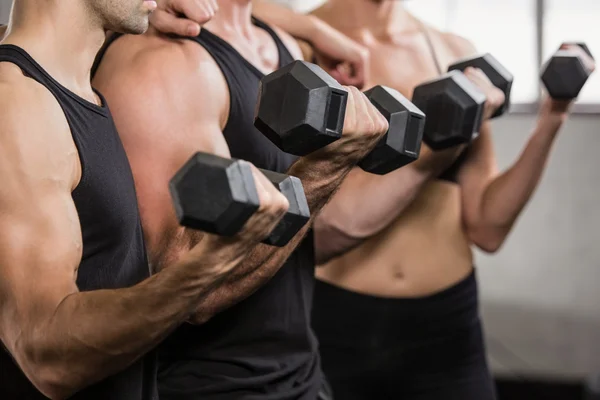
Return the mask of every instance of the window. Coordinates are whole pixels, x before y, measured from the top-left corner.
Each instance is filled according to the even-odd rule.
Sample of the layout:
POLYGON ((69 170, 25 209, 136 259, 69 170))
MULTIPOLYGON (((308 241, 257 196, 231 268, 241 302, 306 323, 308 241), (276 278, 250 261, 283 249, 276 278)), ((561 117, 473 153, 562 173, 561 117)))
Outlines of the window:
MULTIPOLYGON (((544 61, 548 59, 557 49, 563 41, 570 41, 585 42, 596 59, 600 59, 600 0, 545 0, 542 42, 543 46, 542 51, 544 61)), ((600 74, 597 70, 590 78, 582 90, 578 99, 578 103, 600 103, 600 74)))

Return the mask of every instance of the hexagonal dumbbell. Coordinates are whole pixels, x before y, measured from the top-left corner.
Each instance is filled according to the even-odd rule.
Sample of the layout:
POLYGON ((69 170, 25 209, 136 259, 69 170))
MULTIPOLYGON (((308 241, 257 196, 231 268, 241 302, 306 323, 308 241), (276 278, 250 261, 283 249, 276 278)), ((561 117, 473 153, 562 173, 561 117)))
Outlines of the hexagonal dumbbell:
POLYGON ((482 71, 490 80, 492 84, 504 92, 505 97, 505 101, 501 107, 497 109, 491 118, 495 118, 505 113, 508 109, 510 105, 510 98, 511 90, 514 78, 512 74, 496 59, 491 54, 488 53, 459 61, 449 66, 448 71, 456 70, 463 71, 468 67, 471 67, 481 69, 482 71))
POLYGON ((280 222, 269 236, 262 243, 280 247, 285 246, 308 222, 310 218, 310 212, 301 181, 296 177, 271 171, 261 169, 261 171, 287 199, 289 203, 288 210, 280 222))
POLYGON ((358 165, 365 171, 377 174, 386 174, 412 162, 418 159, 425 123, 425 114, 417 107, 396 90, 383 86, 376 86, 364 93, 372 103, 387 120, 389 124, 388 132, 378 144, 358 165))
MULTIPOLYGON (((324 147, 341 137, 347 100, 347 91, 318 66, 301 61, 297 61, 265 77, 261 82, 255 117, 255 126, 282 150, 295 155, 305 155, 324 147)), ((369 98, 390 123, 390 129, 384 138, 376 147, 359 165, 366 171, 379 174, 387 173, 404 165, 418 158, 425 115, 395 90, 379 86, 366 93, 369 98)))
POLYGON ((559 49, 542 68, 542 72, 541 79, 549 94, 552 98, 557 99, 568 100, 576 98, 585 84, 592 72, 588 69, 578 53, 570 49, 563 49, 563 45, 573 44, 578 46, 593 59, 593 57, 588 47, 583 43, 563 43, 559 49))
POLYGON ((469 142, 477 136, 482 122, 483 107, 486 99, 484 94, 461 72, 454 70, 436 79, 422 84, 414 89, 412 102, 427 115, 423 137, 423 141, 434 150, 440 150, 469 142))
POLYGON ((339 83, 319 67, 313 64, 302 61, 296 61, 266 76, 261 80, 256 108, 254 124, 261 132, 283 151, 294 155, 303 156, 311 153, 333 142, 341 137, 346 110, 347 92, 339 83))
MULTIPOLYGON (((223 236, 232 236, 239 232, 251 216, 259 209, 259 199, 250 165, 239 160, 223 158, 215 155, 199 152, 191 157, 170 181, 170 191, 178 220, 182 226, 223 236)), ((286 197, 290 204, 288 211, 281 222, 263 242, 275 246, 284 246, 302 227, 311 218, 301 182, 298 178, 267 171, 261 171, 286 197)))
POLYGON ((170 181, 170 191, 178 220, 182 226, 224 236, 232 236, 239 232, 250 217, 258 210, 259 200, 250 164, 233 159, 228 159, 205 153, 198 152, 189 159, 170 181))

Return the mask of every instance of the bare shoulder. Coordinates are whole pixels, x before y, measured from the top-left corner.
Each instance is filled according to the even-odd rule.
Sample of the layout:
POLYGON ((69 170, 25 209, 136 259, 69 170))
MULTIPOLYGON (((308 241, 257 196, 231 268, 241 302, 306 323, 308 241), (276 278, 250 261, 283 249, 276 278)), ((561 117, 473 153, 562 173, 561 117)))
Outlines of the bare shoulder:
POLYGON ((286 47, 295 60, 301 60, 304 58, 299 44, 296 39, 295 39, 289 34, 281 29, 277 27, 271 27, 276 32, 278 36, 286 47))
POLYGON ((140 105, 146 102, 168 102, 169 108, 197 106, 204 103, 208 107, 217 107, 220 111, 228 101, 228 93, 227 84, 218 66, 210 54, 201 46, 189 39, 174 39, 164 36, 134 37, 128 38, 129 43, 123 42, 122 46, 129 46, 133 51, 128 52, 123 48, 118 50, 119 56, 115 53, 106 59, 107 65, 102 62, 93 83, 107 98, 112 111, 115 112, 117 103, 125 105, 132 100, 141 101, 140 105))
POLYGON ((42 85, 30 78, 24 76, 20 68, 11 63, 0 63, 0 118, 2 125, 0 132, 0 163, 5 178, 12 173, 20 175, 26 172, 35 176, 50 177, 56 182, 67 185, 72 189, 77 185, 80 177, 80 167, 76 148, 72 138, 69 126, 63 111, 54 96, 42 85))
POLYGON ((454 57, 459 58, 470 56, 476 54, 477 51, 473 43, 465 38, 456 34, 447 32, 439 32, 440 37, 443 42, 454 57))

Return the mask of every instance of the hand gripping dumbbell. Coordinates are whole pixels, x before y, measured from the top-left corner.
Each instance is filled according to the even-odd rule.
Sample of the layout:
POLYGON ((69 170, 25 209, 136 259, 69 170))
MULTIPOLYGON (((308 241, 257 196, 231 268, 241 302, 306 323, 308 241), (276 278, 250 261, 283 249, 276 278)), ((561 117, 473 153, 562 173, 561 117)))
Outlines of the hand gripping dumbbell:
MULTIPOLYGON (((247 221, 259 209, 259 200, 250 165, 235 159, 228 159, 210 154, 198 152, 189 159, 170 181, 170 191, 178 220, 182 226, 222 236, 232 236, 239 232, 247 221)), ((310 217, 310 213, 301 182, 298 178, 270 171, 262 170, 260 171, 274 184, 287 199, 289 203, 288 211, 276 227, 263 243, 279 247, 285 246, 308 221, 310 217)))
POLYGON ((500 89, 504 93, 505 99, 504 103, 494 113, 491 118, 495 118, 500 116, 507 112, 510 105, 510 98, 512 86, 514 78, 512 74, 495 58, 491 54, 487 53, 485 54, 461 60, 449 66, 448 71, 456 70, 463 71, 468 67, 477 68, 481 70, 486 75, 493 85, 500 89))
POLYGON ((481 127, 486 98, 479 88, 468 79, 462 72, 468 67, 478 68, 482 70, 494 85, 503 91, 506 99, 503 105, 494 113, 493 117, 499 116, 506 112, 509 106, 513 77, 508 70, 489 54, 479 56, 465 59, 450 66, 447 74, 418 86, 414 91, 412 101, 428 116, 424 131, 424 142, 434 150, 439 150, 470 142, 477 137, 481 127))
POLYGON ((581 58, 580 54, 572 49, 563 49, 564 46, 570 44, 578 46, 593 59, 591 52, 585 43, 563 43, 559 49, 542 68, 541 79, 549 94, 552 98, 560 100, 570 100, 576 98, 585 84, 592 72, 586 65, 581 58))
MULTIPOLYGON (((261 81, 255 116, 255 126, 268 138, 283 151, 300 156, 306 155, 324 147, 340 138, 342 134, 348 93, 337 81, 316 65, 302 61, 296 61, 264 77, 261 81)), ((366 171, 378 174, 385 174, 411 162, 418 158, 425 119, 425 115, 414 105, 395 90, 381 86, 377 86, 364 93, 389 122, 389 129, 385 136, 370 153, 358 165, 366 171)))

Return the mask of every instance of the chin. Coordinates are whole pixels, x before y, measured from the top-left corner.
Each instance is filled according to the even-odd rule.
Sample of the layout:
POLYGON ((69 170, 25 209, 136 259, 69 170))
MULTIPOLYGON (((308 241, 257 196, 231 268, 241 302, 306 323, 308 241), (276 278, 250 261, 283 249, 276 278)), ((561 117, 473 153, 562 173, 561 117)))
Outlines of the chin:
POLYGON ((116 29, 113 30, 121 33, 132 34, 142 34, 146 32, 149 26, 149 14, 145 15, 145 16, 125 21, 116 29))

